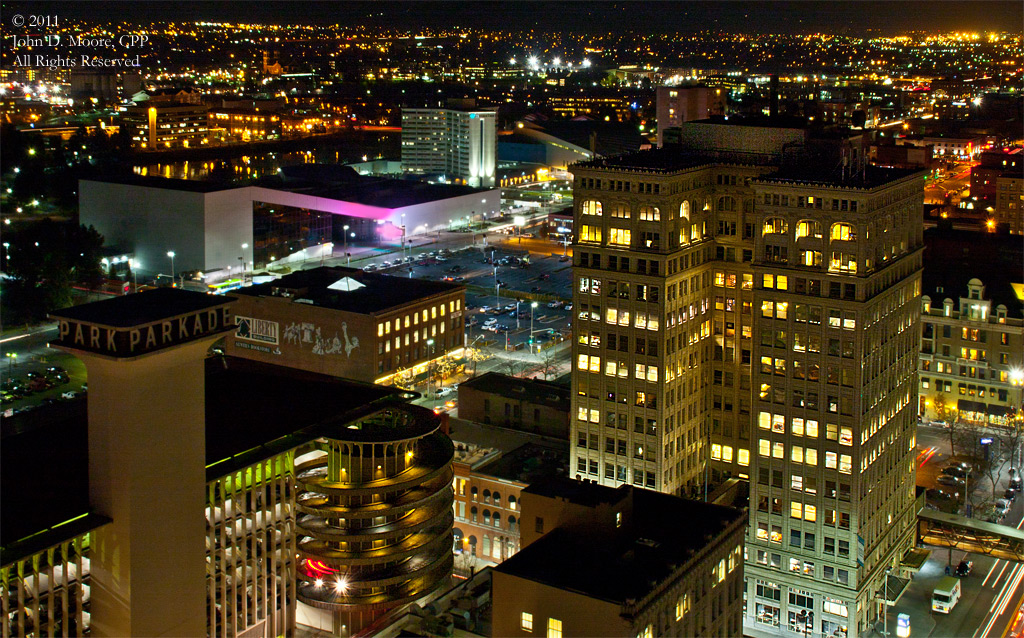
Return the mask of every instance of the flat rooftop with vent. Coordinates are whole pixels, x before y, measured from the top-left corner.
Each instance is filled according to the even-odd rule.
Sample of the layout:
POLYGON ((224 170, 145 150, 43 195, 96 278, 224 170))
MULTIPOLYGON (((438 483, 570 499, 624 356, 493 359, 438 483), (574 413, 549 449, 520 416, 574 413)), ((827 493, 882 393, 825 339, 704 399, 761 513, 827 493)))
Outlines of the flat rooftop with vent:
POLYGON ((624 484, 615 488, 567 478, 557 478, 532 484, 521 492, 522 550, 493 569, 493 636, 526 636, 532 628, 560 629, 563 635, 644 636, 665 634, 658 627, 666 617, 682 623, 676 635, 741 635, 742 597, 737 594, 743 579, 742 545, 746 516, 741 510, 689 500, 624 484))
POLYGON ((340 267, 323 267, 295 272, 275 281, 238 290, 235 310, 236 329, 226 336, 225 352, 230 355, 361 381, 389 383, 396 374, 420 374, 440 358, 460 356, 464 343, 464 317, 465 289, 461 285, 412 279, 365 272, 357 269, 340 267))

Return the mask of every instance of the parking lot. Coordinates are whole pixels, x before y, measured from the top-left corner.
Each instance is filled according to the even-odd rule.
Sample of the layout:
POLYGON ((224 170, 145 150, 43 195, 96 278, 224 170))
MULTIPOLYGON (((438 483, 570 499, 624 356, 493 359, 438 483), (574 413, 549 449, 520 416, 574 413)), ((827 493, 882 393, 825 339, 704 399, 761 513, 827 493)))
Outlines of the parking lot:
POLYGON ((514 240, 509 243, 470 246, 438 251, 409 251, 404 261, 399 255, 379 259, 368 269, 399 276, 404 274, 415 278, 450 281, 467 285, 467 343, 501 350, 530 352, 531 325, 535 353, 567 338, 571 327, 571 260, 561 255, 559 246, 553 242, 533 241, 526 245, 533 248, 539 244, 548 249, 543 252, 521 248, 520 244, 514 240))
POLYGON ((80 361, 72 357, 66 355, 59 358, 59 364, 52 361, 58 357, 46 359, 36 359, 5 368, 2 375, 4 381, 0 385, 0 399, 3 405, 3 415, 7 417, 58 401, 73 399, 82 394, 85 381, 85 370, 80 361))

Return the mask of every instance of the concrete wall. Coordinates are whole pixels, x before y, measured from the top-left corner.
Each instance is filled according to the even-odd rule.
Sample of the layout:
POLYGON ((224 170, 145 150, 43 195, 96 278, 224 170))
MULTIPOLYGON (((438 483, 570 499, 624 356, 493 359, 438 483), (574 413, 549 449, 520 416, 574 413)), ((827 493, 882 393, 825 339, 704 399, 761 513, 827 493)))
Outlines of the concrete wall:
POLYGON ((613 637, 633 637, 631 625, 620 616, 621 610, 619 604, 611 603, 495 571, 492 580, 492 636, 547 636, 548 618, 556 618, 562 622, 562 636, 613 637), (521 612, 531 612, 533 624, 532 633, 521 628, 521 612))
POLYGON ((124 246, 135 253, 135 258, 139 263, 137 270, 150 274, 171 272, 171 260, 166 254, 170 249, 175 252, 174 266, 177 272, 207 268, 205 243, 204 194, 184 191, 84 180, 79 180, 80 218, 82 224, 94 226, 103 235, 107 246, 124 246))
POLYGON ((805 130, 793 128, 746 126, 697 122, 687 122, 680 126, 681 143, 684 147, 696 150, 722 150, 776 155, 781 153, 785 145, 803 143, 806 136, 805 130))
POLYGON ((479 423, 499 425, 567 440, 569 436, 569 424, 568 401, 563 411, 552 406, 514 398, 505 397, 496 393, 484 392, 464 384, 459 389, 459 416, 464 419, 479 423), (505 405, 509 405, 507 417, 505 405), (520 409, 516 417, 516 407, 520 409))
POLYGON ((276 323, 276 339, 269 337, 242 339, 234 331, 225 336, 225 354, 345 378, 371 382, 376 378, 376 341, 375 324, 369 316, 298 303, 282 297, 257 297, 239 295, 233 311, 236 317, 247 317, 276 323))
POLYGON ((501 188, 495 188, 485 192, 481 192, 394 209, 378 209, 389 212, 387 219, 397 226, 401 226, 404 212, 408 237, 448 229, 450 223, 469 216, 479 220, 483 213, 493 213, 500 210, 501 188))
POLYGON ((242 195, 254 189, 246 188, 207 193, 204 197, 205 213, 204 234, 204 263, 203 270, 230 269, 231 273, 236 273, 242 264, 238 257, 244 257, 247 263, 253 261, 253 245, 252 197, 242 195), (241 249, 243 243, 249 245, 247 249, 241 249))

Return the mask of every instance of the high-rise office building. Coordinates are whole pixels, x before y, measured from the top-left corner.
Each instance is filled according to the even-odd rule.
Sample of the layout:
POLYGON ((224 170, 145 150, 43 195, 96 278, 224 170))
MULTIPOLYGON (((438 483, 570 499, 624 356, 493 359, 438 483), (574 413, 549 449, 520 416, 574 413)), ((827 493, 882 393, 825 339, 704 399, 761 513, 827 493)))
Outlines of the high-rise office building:
POLYGON ((402 124, 401 153, 403 168, 407 173, 436 176, 443 176, 446 180, 475 187, 490 187, 495 185, 495 174, 497 151, 496 125, 495 112, 483 110, 466 110, 450 108, 405 108, 402 113, 402 124))
POLYGON ((577 242, 573 277, 578 330, 573 346, 572 467, 576 475, 611 485, 627 482, 681 494, 705 493, 731 476, 751 480, 747 625, 752 632, 785 620, 821 631, 862 631, 878 614, 872 598, 887 567, 897 567, 903 551, 912 547, 914 475, 912 461, 916 407, 914 368, 918 345, 923 186, 919 172, 867 168, 862 137, 813 131, 798 125, 771 122, 684 123, 680 138, 698 143, 574 165, 577 242))
POLYGON ((657 135, 657 143, 660 148, 664 143, 664 132, 666 128, 677 127, 686 122, 702 120, 714 115, 724 115, 726 89, 703 86, 665 86, 656 88, 656 115, 658 124, 657 135))

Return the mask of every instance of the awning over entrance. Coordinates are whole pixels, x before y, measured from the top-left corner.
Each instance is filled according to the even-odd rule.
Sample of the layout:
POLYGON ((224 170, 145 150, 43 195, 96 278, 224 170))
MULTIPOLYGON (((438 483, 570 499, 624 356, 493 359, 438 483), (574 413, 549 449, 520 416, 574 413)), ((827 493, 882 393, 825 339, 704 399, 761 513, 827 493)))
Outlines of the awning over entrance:
POLYGON ((911 548, 903 557, 900 564, 900 568, 916 573, 921 569, 929 557, 931 550, 924 548, 911 548))
POLYGON ((959 398, 957 406, 959 412, 971 412, 986 413, 986 405, 983 403, 959 398))
POLYGON ((894 606, 909 586, 911 580, 900 578, 891 574, 886 574, 885 587, 881 593, 884 601, 887 606, 894 606))
POLYGON ((993 404, 988 404, 987 409, 988 413, 993 416, 997 416, 1002 417, 1007 415, 1010 410, 1010 408, 1006 406, 993 404))

